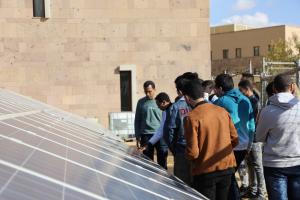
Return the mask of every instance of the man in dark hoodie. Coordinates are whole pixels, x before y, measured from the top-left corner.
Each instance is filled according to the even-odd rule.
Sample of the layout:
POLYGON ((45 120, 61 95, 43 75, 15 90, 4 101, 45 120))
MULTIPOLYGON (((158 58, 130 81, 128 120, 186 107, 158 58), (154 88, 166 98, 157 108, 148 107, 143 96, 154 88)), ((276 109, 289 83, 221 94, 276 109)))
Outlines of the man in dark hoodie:
MULTIPOLYGON (((255 121, 252 106, 250 100, 245 96, 237 89, 234 89, 234 85, 233 80, 231 76, 227 74, 221 74, 216 77, 215 81, 216 93, 219 97, 219 98, 214 104, 224 108, 229 112, 232 120, 237 130, 239 138, 239 145, 234 148, 234 152, 238 168, 241 163, 244 159, 251 146, 252 140, 255 130, 255 121)), ((232 182, 229 197, 229 199, 241 199, 237 183, 234 174, 232 177, 232 182)))
MULTIPOLYGON (((264 199, 265 187, 265 182, 263 173, 262 158, 262 143, 256 141, 255 136, 249 154, 246 159, 247 165, 249 169, 249 189, 245 195, 242 196, 246 198, 251 198, 264 199)), ((238 86, 240 90, 244 95, 248 97, 252 105, 255 119, 257 119, 258 115, 259 112, 261 108, 259 100, 256 96, 253 91, 253 87, 250 81, 248 80, 241 80, 238 86)))
POLYGON ((255 83, 255 79, 253 74, 247 73, 242 73, 242 76, 240 81, 248 80, 250 82, 253 89, 253 92, 255 96, 258 100, 260 100, 260 96, 259 92, 256 87, 255 83))
POLYGON ((196 73, 187 72, 180 76, 175 80, 175 84, 177 89, 178 97, 176 102, 172 105, 167 113, 167 119, 165 123, 164 138, 174 156, 174 175, 186 183, 191 185, 191 180, 190 165, 189 161, 185 158, 185 150, 186 142, 184 136, 184 132, 183 121, 191 109, 186 102, 182 93, 183 88, 185 83, 190 80, 198 79, 198 74, 196 73))

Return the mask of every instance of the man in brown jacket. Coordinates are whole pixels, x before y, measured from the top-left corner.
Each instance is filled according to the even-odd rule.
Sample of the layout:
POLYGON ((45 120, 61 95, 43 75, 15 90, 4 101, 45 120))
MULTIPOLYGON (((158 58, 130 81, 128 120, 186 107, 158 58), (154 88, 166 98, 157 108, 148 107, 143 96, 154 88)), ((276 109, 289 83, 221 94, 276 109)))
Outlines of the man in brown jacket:
POLYGON ((188 115, 185 120, 184 126, 186 142, 186 158, 191 161, 192 165, 191 171, 193 178, 193 187, 198 191, 212 200, 217 199, 227 199, 228 194, 231 181, 231 177, 234 172, 234 167, 236 167, 236 162, 233 149, 238 143, 238 135, 233 123, 228 112, 224 109, 215 105, 207 103, 204 100, 203 88, 198 80, 194 80, 187 83, 184 88, 183 92, 187 102, 194 108, 188 115))

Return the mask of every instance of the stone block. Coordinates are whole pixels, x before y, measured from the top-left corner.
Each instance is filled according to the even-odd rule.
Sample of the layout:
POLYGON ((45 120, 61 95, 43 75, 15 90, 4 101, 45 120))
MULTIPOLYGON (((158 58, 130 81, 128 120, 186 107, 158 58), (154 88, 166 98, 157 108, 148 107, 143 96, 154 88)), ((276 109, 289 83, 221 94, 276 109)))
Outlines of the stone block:
POLYGON ((182 9, 195 8, 197 4, 196 5, 196 0, 170 0, 170 7, 173 8, 182 9))
POLYGON ((150 1, 152 0, 134 0, 134 8, 150 8, 152 2, 150 1))
POLYGON ((0 42, 0 53, 4 52, 4 44, 0 42))
POLYGON ((151 0, 154 1, 154 7, 157 8, 169 9, 170 7, 170 1, 168 0, 151 0))

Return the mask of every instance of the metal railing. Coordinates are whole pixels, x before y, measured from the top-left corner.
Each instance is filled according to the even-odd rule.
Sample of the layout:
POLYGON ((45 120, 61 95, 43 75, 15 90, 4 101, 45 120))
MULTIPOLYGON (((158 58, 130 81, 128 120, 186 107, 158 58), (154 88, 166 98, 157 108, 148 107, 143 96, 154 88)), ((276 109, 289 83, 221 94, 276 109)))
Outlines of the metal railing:
POLYGON ((263 58, 263 71, 260 76, 261 82, 261 104, 264 105, 265 105, 266 99, 265 89, 267 86, 268 82, 272 81, 275 76, 279 74, 284 74, 295 75, 295 81, 298 87, 300 86, 300 59, 294 62, 286 62, 270 61, 266 61, 266 58, 263 58), (272 73, 270 69, 282 71, 280 73, 276 72, 277 73, 272 73), (290 66, 288 67, 281 67, 283 66, 290 66), (275 67, 278 66, 280 67, 275 67))

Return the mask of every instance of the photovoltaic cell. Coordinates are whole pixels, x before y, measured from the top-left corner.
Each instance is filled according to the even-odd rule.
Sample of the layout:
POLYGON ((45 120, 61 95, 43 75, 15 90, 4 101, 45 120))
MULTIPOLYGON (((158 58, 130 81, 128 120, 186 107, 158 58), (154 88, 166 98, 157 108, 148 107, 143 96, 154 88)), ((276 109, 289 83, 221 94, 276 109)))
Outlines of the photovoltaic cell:
POLYGON ((18 172, 14 178, 13 178, 5 189, 1 194, 0 199, 11 200, 21 199, 24 200, 39 200, 44 199, 53 200, 62 199, 62 195, 63 187, 58 185, 39 178, 40 177, 33 176, 26 173, 20 172, 18 172))
POLYGON ((90 123, 79 117, 25 97, 0 89, 0 200, 15 199, 65 199, 141 199, 145 200, 168 199, 206 199, 203 196, 183 183, 156 164, 146 159, 138 153, 124 144, 121 140, 99 125, 90 123))

